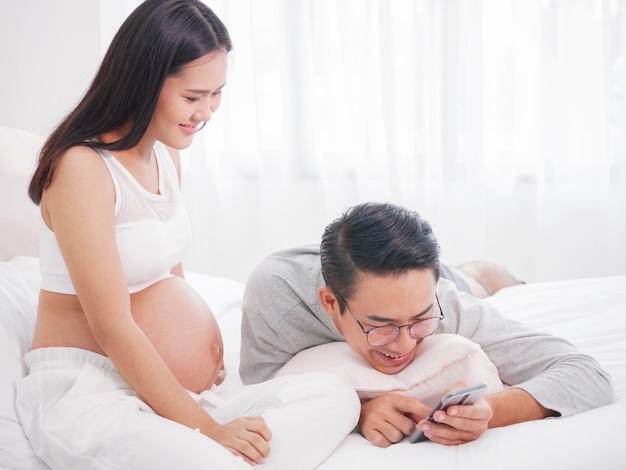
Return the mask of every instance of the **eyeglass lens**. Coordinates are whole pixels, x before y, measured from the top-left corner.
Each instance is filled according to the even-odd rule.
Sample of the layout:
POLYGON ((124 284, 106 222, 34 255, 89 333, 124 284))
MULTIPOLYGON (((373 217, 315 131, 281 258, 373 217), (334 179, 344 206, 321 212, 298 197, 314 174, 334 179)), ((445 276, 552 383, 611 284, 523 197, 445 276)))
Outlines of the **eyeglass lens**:
MULTIPOLYGON (((386 327, 374 328, 368 332, 368 343, 373 346, 381 346, 390 343, 396 339, 400 332, 400 328, 395 326, 384 326, 386 327)), ((439 325, 441 318, 439 317, 434 317, 414 323, 410 328, 409 331, 410 336, 415 339, 421 339, 426 337, 433 333, 439 325)))

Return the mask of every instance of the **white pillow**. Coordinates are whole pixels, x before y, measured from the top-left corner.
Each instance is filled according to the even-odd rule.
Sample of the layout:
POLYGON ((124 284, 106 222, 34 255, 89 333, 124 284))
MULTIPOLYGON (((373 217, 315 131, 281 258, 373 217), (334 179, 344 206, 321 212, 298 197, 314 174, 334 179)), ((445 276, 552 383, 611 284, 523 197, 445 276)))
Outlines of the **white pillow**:
POLYGON ((43 143, 43 138, 20 129, 14 129, 0 126, 0 202, 0 227, 0 261, 6 261, 18 255, 38 256, 39 208, 29 198, 27 192, 28 186, 37 162, 39 150, 43 143))
POLYGON ((15 396, 16 386, 25 372, 22 356, 30 349, 34 328, 40 279, 39 264, 38 259, 33 257, 17 257, 7 262, 0 262, 0 430, 0 468, 10 468, 16 470, 48 469, 48 468, 34 453, 23 431, 15 410, 15 396))
POLYGON ((388 375, 376 370, 345 342, 333 342, 307 349, 299 353, 280 369, 276 376, 290 375, 318 371, 334 372, 347 378, 353 385, 361 399, 370 399, 392 392, 413 397, 434 408, 447 388, 459 381, 463 381, 469 385, 482 382, 487 384, 487 393, 493 393, 503 389, 503 385, 499 377, 495 366, 478 345, 461 336, 452 334, 439 334, 425 338, 419 345, 416 360, 396 375, 388 375))

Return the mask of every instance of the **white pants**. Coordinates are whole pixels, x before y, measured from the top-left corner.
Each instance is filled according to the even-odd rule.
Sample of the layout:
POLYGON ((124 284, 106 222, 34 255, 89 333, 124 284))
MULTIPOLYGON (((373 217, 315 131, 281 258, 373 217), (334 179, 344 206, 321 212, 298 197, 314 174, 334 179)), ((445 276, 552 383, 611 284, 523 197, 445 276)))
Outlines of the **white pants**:
MULTIPOLYGON (((251 468, 240 458, 234 456, 219 444, 196 431, 157 415, 130 387, 108 358, 88 351, 72 348, 46 348, 32 351, 24 357, 30 372, 18 386, 17 409, 21 422, 36 454, 54 469, 121 469, 125 470, 162 469, 228 469, 251 468)), ((359 400, 352 386, 337 375, 316 373, 279 378, 258 385, 244 386, 228 381, 199 395, 189 392, 217 422, 224 423, 241 416, 262 416, 271 430, 270 453, 264 464, 255 468, 272 469, 311 469, 322 463, 357 423, 360 410, 359 400)))

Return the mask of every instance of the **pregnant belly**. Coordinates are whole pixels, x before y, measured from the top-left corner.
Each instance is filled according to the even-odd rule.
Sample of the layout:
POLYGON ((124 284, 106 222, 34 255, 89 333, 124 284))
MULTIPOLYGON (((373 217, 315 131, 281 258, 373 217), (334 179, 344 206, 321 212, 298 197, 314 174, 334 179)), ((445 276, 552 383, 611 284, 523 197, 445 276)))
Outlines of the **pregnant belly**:
POLYGON ((198 393, 223 380, 223 341, 217 322, 209 307, 200 295, 183 278, 171 277, 158 282, 139 292, 131 295, 131 309, 136 322, 145 333, 183 387, 198 393))

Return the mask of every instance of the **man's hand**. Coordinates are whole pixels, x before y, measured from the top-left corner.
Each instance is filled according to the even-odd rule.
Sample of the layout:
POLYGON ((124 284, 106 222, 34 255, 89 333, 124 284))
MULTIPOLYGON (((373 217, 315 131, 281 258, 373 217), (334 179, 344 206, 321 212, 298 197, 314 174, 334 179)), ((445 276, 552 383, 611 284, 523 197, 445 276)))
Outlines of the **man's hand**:
POLYGON ((359 423, 361 432, 365 438, 375 445, 381 447, 386 447, 398 442, 415 430, 415 422, 427 416, 430 410, 426 405, 413 398, 392 393, 388 393, 380 397, 362 403, 359 423))
POLYGON ((252 465, 260 464, 264 462, 264 458, 269 454, 270 448, 268 442, 271 438, 271 432, 264 421, 262 417, 242 417, 234 420, 222 425, 217 424, 210 429, 206 434, 211 438, 227 449, 236 456, 240 456, 248 463, 252 465))
POLYGON ((483 434, 487 429, 493 414, 492 408, 487 401, 481 398, 472 405, 455 405, 451 406, 445 411, 437 411, 434 415, 435 424, 425 419, 419 421, 418 426, 429 440, 444 445, 456 445, 475 440, 483 434))

